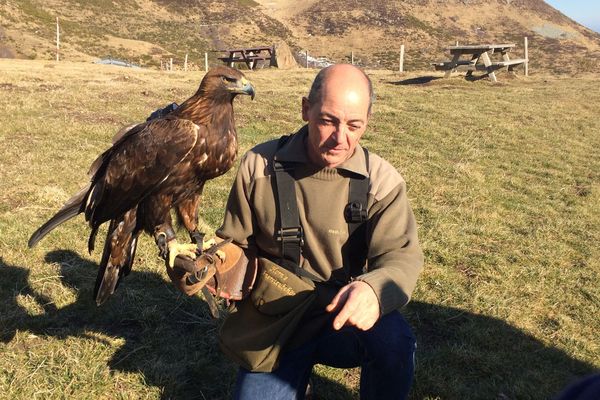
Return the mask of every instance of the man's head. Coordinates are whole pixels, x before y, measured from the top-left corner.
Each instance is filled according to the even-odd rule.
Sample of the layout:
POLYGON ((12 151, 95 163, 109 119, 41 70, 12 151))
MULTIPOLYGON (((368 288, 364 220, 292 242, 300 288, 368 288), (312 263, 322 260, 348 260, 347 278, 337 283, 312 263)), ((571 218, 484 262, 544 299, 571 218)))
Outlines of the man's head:
POLYGON ((335 167, 351 157, 359 140, 365 131, 370 114, 373 95, 371 82, 364 72, 356 67, 346 64, 339 64, 322 69, 315 79, 308 97, 302 99, 302 112, 303 120, 307 122, 309 131, 307 145, 307 152, 310 160, 315 164, 326 167, 335 167))

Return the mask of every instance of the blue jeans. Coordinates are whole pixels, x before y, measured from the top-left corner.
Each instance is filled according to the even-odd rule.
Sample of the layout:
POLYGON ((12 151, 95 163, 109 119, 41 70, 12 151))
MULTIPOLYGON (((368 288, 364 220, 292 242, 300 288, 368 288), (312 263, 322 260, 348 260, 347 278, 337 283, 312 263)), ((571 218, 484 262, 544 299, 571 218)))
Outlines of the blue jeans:
POLYGON ((369 331, 362 331, 353 327, 345 327, 338 331, 334 331, 330 323, 323 333, 307 343, 282 355, 278 368, 270 373, 251 372, 243 368, 239 369, 234 399, 249 400, 288 400, 303 399, 312 368, 316 363, 339 368, 348 368, 361 367, 360 390, 360 400, 406 399, 412 382, 414 371, 414 357, 416 346, 416 341, 408 324, 397 310, 384 316, 369 331))

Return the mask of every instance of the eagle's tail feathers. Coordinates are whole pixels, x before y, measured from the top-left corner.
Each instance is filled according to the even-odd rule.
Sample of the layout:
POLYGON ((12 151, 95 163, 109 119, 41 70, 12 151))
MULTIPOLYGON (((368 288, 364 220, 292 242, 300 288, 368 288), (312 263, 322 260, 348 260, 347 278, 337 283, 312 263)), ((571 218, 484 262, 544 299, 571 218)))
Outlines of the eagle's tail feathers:
POLYGON ((80 190, 79 192, 69 199, 61 209, 51 218, 32 234, 28 242, 28 246, 31 248, 36 245, 39 241, 55 228, 64 222, 78 215, 82 210, 82 205, 90 186, 88 185, 80 190))
POLYGON ((114 292, 118 286, 123 276, 128 275, 134 260, 137 244, 137 239, 138 233, 132 232, 124 232, 123 227, 123 222, 112 220, 110 224, 101 262, 96 281, 94 292, 94 297, 98 306, 104 303, 114 292))
MULTIPOLYGON (((94 295, 97 305, 100 305, 105 302, 110 295, 114 292, 116 285, 118 270, 110 261, 111 257, 111 238, 114 234, 115 228, 117 225, 117 221, 111 220, 108 230, 101 261, 98 272, 94 290, 94 295)), ((95 237, 95 232, 92 233, 95 237)), ((90 241, 92 238, 90 235, 90 241)))

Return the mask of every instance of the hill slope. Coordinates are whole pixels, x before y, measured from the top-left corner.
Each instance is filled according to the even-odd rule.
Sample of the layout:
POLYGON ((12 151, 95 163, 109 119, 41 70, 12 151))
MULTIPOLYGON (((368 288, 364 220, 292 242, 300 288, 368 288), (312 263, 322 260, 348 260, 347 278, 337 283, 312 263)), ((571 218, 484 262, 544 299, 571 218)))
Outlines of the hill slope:
MULTIPOLYGON (((88 60, 109 55, 148 65, 158 65, 161 59, 173 57, 180 62, 188 52, 192 61, 199 62, 206 51, 285 41, 295 50, 308 49, 311 54, 326 57, 334 61, 348 61, 352 50, 359 64, 371 67, 396 68, 400 43, 407 45, 406 68, 429 68, 429 62, 445 58, 444 48, 458 41, 462 43, 517 42, 517 54, 522 54, 522 42, 524 35, 530 38, 531 67, 558 72, 600 71, 600 35, 574 22, 541 0, 404 0, 331 0, 325 3, 314 0, 299 2, 291 0, 145 0, 92 0, 84 2, 80 0, 22 0, 18 2, 0 1, 0 57, 38 58, 49 59, 54 58, 55 18, 59 17, 62 31, 61 42, 63 59, 88 60)), ((210 53, 211 60, 215 60, 217 53, 210 53)))

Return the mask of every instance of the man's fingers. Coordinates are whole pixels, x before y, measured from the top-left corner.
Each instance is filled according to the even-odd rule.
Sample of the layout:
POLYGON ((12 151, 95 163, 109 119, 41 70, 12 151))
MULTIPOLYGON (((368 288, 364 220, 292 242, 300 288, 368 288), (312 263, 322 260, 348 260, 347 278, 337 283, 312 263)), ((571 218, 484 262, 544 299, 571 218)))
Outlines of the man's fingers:
POLYGON ((331 301, 329 305, 326 306, 326 311, 328 312, 332 312, 339 308, 340 306, 341 305, 345 303, 348 294, 346 288, 344 287, 339 290, 335 296, 331 301))
POLYGON ((359 281, 355 281, 340 289, 329 305, 325 308, 329 312, 338 312, 333 322, 334 329, 339 330, 345 325, 354 326, 362 330, 367 330, 371 328, 380 316, 379 302, 372 288, 366 283, 359 281))
POLYGON ((355 314, 356 310, 356 302, 352 301, 352 291, 346 295, 346 299, 341 309, 338 313, 333 322, 334 329, 338 330, 342 328, 345 324, 349 323, 353 325, 352 319, 355 314))

